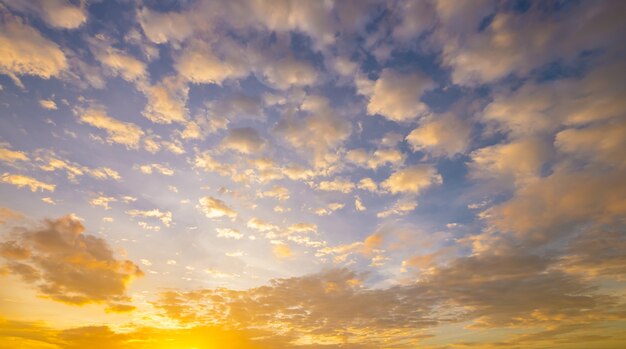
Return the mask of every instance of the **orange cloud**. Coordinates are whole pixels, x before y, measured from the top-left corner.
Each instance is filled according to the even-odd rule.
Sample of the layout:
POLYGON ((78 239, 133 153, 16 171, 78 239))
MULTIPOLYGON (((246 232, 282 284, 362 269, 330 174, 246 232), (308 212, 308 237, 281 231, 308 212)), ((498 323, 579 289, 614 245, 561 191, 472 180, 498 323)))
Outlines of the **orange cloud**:
POLYGON ((106 241, 95 236, 84 233, 85 229, 81 222, 71 214, 57 219, 46 220, 39 226, 14 230, 11 235, 0 244, 0 255, 5 261, 5 265, 12 274, 21 276, 26 283, 34 285, 42 295, 56 301, 79 305, 89 303, 105 303, 112 311, 133 309, 126 304, 130 299, 125 293, 129 283, 135 278, 144 275, 139 267, 131 261, 117 259, 106 241))

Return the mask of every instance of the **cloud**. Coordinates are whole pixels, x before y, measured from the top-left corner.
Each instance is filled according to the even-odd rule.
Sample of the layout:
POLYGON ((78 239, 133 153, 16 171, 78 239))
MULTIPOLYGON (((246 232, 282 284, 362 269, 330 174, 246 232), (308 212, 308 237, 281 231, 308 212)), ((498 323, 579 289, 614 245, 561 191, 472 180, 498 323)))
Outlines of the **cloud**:
POLYGON ((245 119, 264 119, 263 102, 257 97, 247 95, 239 93, 234 93, 214 101, 205 102, 204 108, 196 115, 195 119, 186 123, 185 128, 180 134, 183 139, 204 139, 208 135, 227 128, 230 122, 245 119))
POLYGON ((580 274, 586 277, 606 277, 617 280, 623 281, 626 274, 626 255, 624 248, 626 245, 626 240, 619 230, 618 226, 593 228, 578 236, 571 240, 567 247, 566 254, 559 260, 558 265, 561 269, 569 273, 580 274))
POLYGON ((326 216, 331 214, 336 211, 343 209, 345 206, 345 204, 334 202, 336 203, 330 203, 325 207, 318 208, 314 210, 314 213, 319 216, 326 216))
POLYGON ((450 266, 437 269, 429 276, 426 287, 432 287, 432 292, 440 292, 444 298, 462 305, 471 306, 465 316, 473 320, 473 328, 488 328, 538 325, 544 323, 549 323, 556 317, 564 318, 571 322, 578 321, 587 322, 588 309, 602 310, 610 300, 607 296, 592 294, 582 281, 557 271, 547 270, 550 260, 534 255, 513 254, 507 255, 490 255, 466 257, 455 260, 450 266), (489 270, 489 275, 484 275, 483 270, 489 270), (530 291, 534 297, 527 297, 530 291))
POLYGON ((76 182, 76 178, 83 175, 88 169, 81 166, 77 164, 57 158, 54 153, 45 153, 41 156, 37 156, 37 160, 43 163, 39 166, 42 170, 47 171, 65 170, 67 176, 70 181, 76 182))
POLYGON ((476 29, 484 18, 495 10, 493 2, 486 2, 473 8, 464 7, 440 6, 445 16, 450 18, 440 29, 437 36, 443 47, 443 62, 453 68, 452 79, 457 84, 472 85, 493 82, 512 74, 523 76, 530 74, 535 68, 560 59, 568 60, 584 50, 611 49, 618 39, 617 33, 624 29, 624 23, 613 14, 624 9, 622 3, 609 3, 598 6, 591 4, 581 4, 552 13, 538 4, 531 4, 527 11, 497 10, 487 27, 480 31, 476 29), (460 20, 461 14, 466 17, 460 20))
POLYGON ((552 157, 553 151, 552 146, 547 142, 541 139, 533 138, 528 138, 514 141, 507 143, 490 146, 473 151, 470 155, 472 162, 469 167, 472 169, 472 175, 479 178, 496 178, 500 177, 518 179, 522 180, 539 175, 543 165, 547 163, 552 157))
POLYGON ((375 170, 379 167, 389 164, 394 165, 400 165, 404 163, 405 157, 404 153, 398 149, 394 148, 380 148, 370 153, 363 149, 359 148, 348 151, 345 157, 350 161, 361 166, 367 167, 375 170))
POLYGON ((19 212, 13 210, 9 208, 4 207, 0 207, 0 225, 3 225, 10 221, 17 220, 23 218, 23 215, 19 212))
POLYGON ((289 191, 286 187, 282 186, 275 185, 268 190, 263 191, 258 193, 257 196, 262 197, 268 197, 277 199, 281 201, 283 201, 289 199, 290 195, 289 191))
POLYGON ((398 170, 391 174, 386 180, 382 182, 382 187, 386 190, 393 194, 401 193, 418 194, 423 190, 433 185, 440 184, 443 182, 442 178, 435 168, 429 165, 416 165, 398 170))
POLYGON ((286 141, 300 152, 313 155, 311 160, 314 166, 319 168, 326 167, 331 163, 337 161, 336 155, 331 151, 347 139, 351 131, 350 123, 338 114, 335 109, 331 107, 328 99, 320 96, 307 96, 299 108, 308 115, 300 119, 289 117, 284 118, 276 125, 275 130, 279 135, 283 136, 286 141))
POLYGON ((313 223, 298 223, 296 224, 290 225, 287 229, 289 233, 317 233, 317 225, 313 223))
POLYGON ((161 227, 160 226, 152 225, 148 224, 148 223, 143 221, 139 221, 138 224, 142 229, 150 231, 160 231, 161 227))
POLYGON ((338 73, 343 76, 353 76, 356 74, 358 67, 358 63, 355 62, 345 57, 337 56, 331 60, 329 65, 338 73))
POLYGON ((57 110, 57 106, 53 99, 48 99, 46 100, 40 100, 39 103, 42 108, 49 110, 57 110))
POLYGON ((336 191, 344 193, 350 193, 354 189, 355 185, 350 180, 342 178, 336 178, 331 181, 322 181, 317 185, 317 189, 324 191, 336 191))
POLYGON ((274 245, 272 250, 275 256, 278 258, 282 259, 289 258, 293 256, 293 252, 289 246, 283 243, 279 243, 274 245))
POLYGON ((47 326, 39 322, 14 321, 2 319, 0 326, 0 331, 12 344, 25 349, 34 349, 42 347, 76 349, 87 347, 95 349, 138 349, 153 348, 155 344, 164 342, 177 347, 209 348, 216 347, 227 349, 247 348, 252 349, 275 348, 288 348, 286 337, 281 336, 266 337, 271 332, 249 329, 232 329, 227 326, 200 325, 189 328, 165 328, 145 326, 137 327, 127 331, 121 331, 115 330, 105 325, 92 325, 60 329, 47 326))
POLYGON ((17 0, 7 0, 3 2, 12 9, 22 12, 37 14, 45 23, 52 27, 64 29, 75 29, 79 27, 87 21, 87 7, 84 3, 79 6, 75 6, 67 0, 36 0, 24 2, 17 0))
POLYGON ((112 179, 118 181, 122 180, 120 174, 116 171, 107 167, 90 168, 70 161, 59 158, 56 154, 50 151, 40 150, 35 152, 36 156, 35 160, 39 163, 38 166, 41 170, 49 172, 60 170, 65 171, 68 179, 77 184, 77 178, 86 174, 98 180, 103 180, 112 179))
POLYGON ((355 209, 360 212, 363 211, 367 210, 367 208, 363 203, 360 197, 359 196, 355 196, 355 202, 354 200, 355 209))
POLYGON ((406 141, 412 146, 413 151, 422 151, 430 153, 436 156, 446 156, 450 157, 456 154, 465 152, 469 145, 471 132, 471 126, 467 121, 463 120, 452 113, 448 113, 443 115, 432 116, 425 120, 406 137, 406 141))
POLYGON ((36 287, 40 294, 53 300, 70 304, 105 303, 110 308, 129 307, 123 310, 133 310, 132 306, 126 304, 131 300, 125 293, 130 282, 135 278, 144 275, 139 267, 129 260, 117 259, 106 241, 95 236, 86 234, 84 226, 72 214, 55 219, 43 221, 40 226, 21 229, 12 233, 9 239, 0 243, 0 252, 10 272, 22 277, 23 281, 36 287))
POLYGON ((0 37, 10 44, 0 51, 23 50, 23 56, 1 55, 0 71, 31 85, 20 94, 5 86, 9 108, 2 137, 16 145, 0 142, 1 180, 7 193, 23 194, 6 200, 19 209, 55 210, 77 204, 81 215, 95 215, 100 235, 74 234, 62 251, 49 239, 32 249, 21 234, 53 228, 11 228, 25 222, 0 209, 6 240, 1 240, 0 276, 9 282, 0 303, 13 316, 55 323, 55 328, 0 319, 0 336, 9 338, 0 347, 119 348, 177 347, 356 348, 474 347, 478 348, 609 347, 621 344, 626 313, 623 294, 626 269, 624 227, 626 188, 626 107, 622 34, 624 5, 617 2, 539 4, 535 2, 385 1, 197 0, 162 6, 126 0, 123 6, 85 0, 52 0, 91 14, 105 10, 107 15, 75 31, 61 30, 36 12, 49 3, 1 1, 7 9, 0 9, 0 37), (43 304, 58 295, 87 298, 73 303, 104 303, 111 311, 139 307, 136 315, 113 326, 116 315, 96 316, 91 306, 73 310, 57 325, 59 304, 43 304), (138 268, 101 239, 104 235, 114 238, 155 277, 132 290, 127 281, 139 275, 138 268), (62 329, 58 326, 83 320, 86 313, 90 320, 111 325, 62 329), (115 103, 121 96, 141 103, 111 106, 112 118, 94 99, 115 103), (57 50, 66 61, 54 70, 45 65, 57 50), (121 179, 131 165, 136 171, 117 184, 94 179, 121 179), (97 281, 78 289, 97 276, 115 287, 108 290, 97 281), (67 90, 67 82, 100 90, 67 90), (22 115, 20 105, 44 118, 22 115), (143 197, 131 205, 124 192, 143 197), (62 114, 74 110, 76 124, 62 114), (33 288, 43 297, 32 303, 33 288), (128 262, 128 270, 111 267, 128 262), (178 234, 155 234, 164 229, 178 234), (368 227, 378 229, 367 237, 368 227))
POLYGON ((137 149, 139 146, 141 140, 145 133, 140 127, 132 123, 127 122, 123 122, 108 116, 104 110, 91 108, 85 111, 79 116, 79 122, 104 130, 107 134, 107 141, 111 143, 115 143, 123 145, 128 148, 137 149))
POLYGON ((434 252, 430 254, 420 255, 414 255, 406 259, 402 263, 402 268, 408 267, 426 269, 432 266, 437 256, 434 252))
POLYGON ((55 190, 56 185, 52 184, 45 183, 31 177, 23 175, 13 174, 7 173, 5 172, 0 179, 0 181, 9 184, 16 186, 21 189, 26 186, 29 187, 32 192, 41 191, 51 191, 51 192, 55 190))
POLYGON ((172 176, 175 172, 175 171, 166 165, 162 164, 154 163, 155 164, 151 164, 141 165, 139 168, 142 173, 147 174, 151 174, 154 172, 152 171, 157 172, 163 174, 161 175, 172 176))
POLYGON ((284 90, 293 86, 298 87, 311 85, 315 83, 317 79, 317 73, 314 67, 305 62, 297 60, 290 55, 275 62, 267 63, 267 66, 263 69, 262 74, 270 85, 279 89, 284 90))
POLYGON ((405 215, 414 210, 418 205, 417 201, 409 199, 400 199, 395 203, 391 206, 383 211, 377 212, 377 217, 382 218, 386 218, 393 215, 405 215))
POLYGON ((315 42, 318 47, 322 47, 335 41, 335 26, 333 22, 331 13, 332 5, 320 3, 306 3, 302 4, 296 1, 291 0, 275 2, 262 0, 249 2, 250 10, 254 15, 253 19, 259 22, 271 31, 279 31, 283 32, 294 31, 302 32, 310 36, 315 42))
POLYGON ((266 142, 255 129, 248 127, 241 128, 236 128, 230 129, 228 135, 221 141, 220 146, 223 149, 233 150, 243 154, 248 154, 257 153, 263 150, 266 144, 266 142))
MULTIPOLYGON (((419 292, 406 288, 398 288, 375 290, 361 288, 361 276, 345 269, 335 269, 316 274, 291 278, 274 280, 270 286, 255 288, 243 291, 233 291, 223 294, 218 290, 207 289, 193 292, 169 292, 161 294, 161 300, 154 304, 168 315, 185 323, 200 323, 209 319, 220 322, 230 322, 246 327, 255 324, 265 324, 269 326, 280 324, 290 328, 293 338, 286 346, 294 346, 300 338, 308 338, 308 345, 313 346, 324 343, 337 345, 344 344, 363 345, 367 348, 389 345, 396 346, 414 336, 409 345, 417 344, 420 331, 415 329, 431 325, 433 320, 427 319, 429 306, 419 298, 419 292), (219 309, 206 306, 207 300, 216 296, 223 296, 223 308, 219 309), (343 333, 338 336, 337 328, 341 328, 343 333), (376 336, 370 331, 375 328, 376 336)), ((289 255, 280 251, 280 255, 289 255)))
POLYGON ((393 36, 396 40, 403 41, 407 41, 416 38, 424 32, 433 28, 435 23, 436 15, 433 3, 426 2, 401 1, 395 9, 402 20, 393 29, 393 36))
MULTIPOLYGON (((316 348, 322 345, 348 345, 369 348, 386 346, 401 347, 413 347, 423 345, 422 340, 430 337, 425 331, 448 325, 465 325, 459 333, 470 335, 472 329, 515 329, 515 334, 503 337, 499 340, 513 345, 520 340, 519 333, 526 334, 526 340, 531 342, 531 336, 547 330, 565 331, 570 326, 598 326, 609 319, 621 319, 620 310, 611 309, 616 305, 614 298, 596 292, 580 279, 549 268, 552 260, 538 255, 510 253, 502 255, 485 254, 458 258, 445 266, 433 268, 426 277, 409 284, 373 288, 365 286, 366 276, 347 269, 331 269, 315 274, 274 280, 264 286, 242 290, 234 290, 221 287, 191 290, 170 290, 162 292, 152 304, 164 318, 176 321, 186 331, 210 324, 220 326, 227 324, 242 331, 252 328, 257 331, 248 344, 281 348, 297 346, 316 348), (290 328, 288 335, 279 328, 290 328), (303 337, 308 340, 300 345, 303 337)), ((103 333, 105 338, 97 342, 117 345, 133 343, 139 345, 146 338, 156 339, 161 331, 173 341, 187 339, 183 334, 143 328, 141 336, 132 331, 123 336, 107 331, 67 331, 63 339, 81 338, 86 342, 94 340, 94 333, 103 333)), ((381 235, 375 235, 366 243, 372 251, 381 246, 381 235)), ((208 333, 194 331, 194 338, 212 339, 208 333)), ((45 331, 37 326, 33 331, 41 336, 45 331)), ((184 344, 202 345, 208 343, 189 341, 184 344)), ((570 338, 576 338, 579 330, 573 330, 570 338)), ((20 330, 20 336, 27 332, 20 330)))
POLYGON ((207 151, 196 154, 194 161, 194 167, 201 169, 207 172, 217 173, 222 176, 226 176, 230 177, 235 181, 245 181, 249 179, 248 177, 238 173, 236 166, 231 164, 223 163, 214 158, 208 151, 207 151))
POLYGON ((118 201, 117 200, 117 199, 113 197, 109 197, 100 195, 100 196, 93 198, 89 201, 90 205, 95 206, 93 207, 99 206, 103 207, 106 211, 110 209, 109 203, 118 201))
POLYGON ((125 212, 132 217, 149 217, 159 219, 165 227, 170 227, 172 220, 172 213, 168 211, 162 211, 158 209, 144 210, 133 209, 125 212))
POLYGON ((166 43, 172 41, 182 41, 188 37, 193 33, 194 23, 190 18, 188 13, 169 12, 165 13, 150 10, 146 6, 137 12, 137 19, 144 33, 148 39, 155 43, 160 44, 166 43))
POLYGON ((155 85, 148 85, 142 84, 141 88, 145 95, 148 101, 143 110, 142 115, 152 122, 160 124, 184 123, 188 120, 186 104, 188 96, 189 87, 180 79, 174 76, 170 76, 163 79, 155 85))
POLYGON ((363 178, 358 182, 357 187, 358 189, 365 190, 372 192, 378 192, 378 185, 373 179, 369 178, 363 178))
POLYGON ((141 80, 147 78, 147 71, 145 63, 132 56, 112 47, 102 48, 94 48, 95 55, 100 62, 106 67, 112 71, 114 75, 119 75, 125 80, 131 82, 141 80))
POLYGON ((626 213, 626 205, 623 198, 626 193, 626 183, 623 170, 606 172, 599 169, 592 169, 573 171, 567 167, 559 167, 551 175, 530 182, 516 191, 511 199, 489 209, 484 216, 494 227, 501 231, 513 233, 524 241, 538 243, 547 243, 569 234, 578 227, 592 227, 597 225, 614 224, 626 213))
POLYGON ((12 150, 1 145, 0 146, 0 161, 11 164, 15 163, 19 161, 29 161, 29 157, 28 156, 25 152, 12 150))
POLYGON ((602 164, 607 166, 626 167, 626 160, 623 154, 623 150, 626 149, 626 120, 617 120, 604 123, 591 125, 588 127, 566 129, 556 134, 555 145, 558 150, 575 158, 581 159, 593 164, 602 164))
POLYGON ((218 218, 227 217, 233 220, 238 216, 237 212, 232 209, 223 201, 209 196, 206 196, 199 199, 199 207, 207 218, 212 218, 210 219, 218 218))
MULTIPOLYGON (((37 76, 44 79, 59 76, 68 66, 67 60, 65 55, 58 45, 42 36, 37 30, 23 23, 23 21, 5 13, 2 10, 3 20, 0 24, 0 72, 7 74, 17 79, 16 75, 28 75, 37 76)), ((19 86, 19 80, 16 80, 19 86)))
POLYGON ((176 67, 181 76, 190 82, 197 84, 215 84, 220 85, 225 81, 229 79, 237 79, 245 77, 250 73, 249 64, 244 58, 247 55, 242 50, 233 46, 229 46, 227 52, 224 53, 226 57, 218 57, 213 49, 206 44, 199 42, 195 42, 186 48, 178 59, 176 67))
POLYGON ((613 118, 623 116, 626 112, 626 103, 619 97, 626 91, 626 87, 617 76, 626 66, 625 62, 604 57, 599 63, 583 75, 542 82, 529 82, 514 90, 508 88, 496 89, 493 94, 493 100, 483 111, 480 115, 483 122, 496 130, 507 134, 512 138, 543 137, 559 131, 564 127, 580 127, 596 122, 607 122, 613 118))
POLYGON ((434 85, 431 79, 422 75, 421 73, 401 73, 387 68, 382 71, 379 78, 375 83, 373 93, 370 98, 367 107, 368 114, 373 115, 378 114, 392 121, 401 122, 411 121, 418 117, 428 113, 428 108, 425 104, 421 102, 421 97, 424 91, 434 88, 434 85))
MULTIPOLYGON (((375 254, 381 255, 380 254, 385 243, 385 238, 386 232, 382 230, 379 230, 368 236, 362 241, 356 241, 349 243, 340 245, 324 247, 317 250, 315 256, 318 257, 324 257, 328 255, 334 255, 333 261, 336 263, 345 263, 351 255, 357 254, 368 258, 375 254)), ((381 257, 378 258, 380 263, 381 257)), ((350 261, 347 263, 351 263, 354 261, 350 261)))
POLYGON ((250 219, 249 219, 246 225, 249 228, 262 232, 274 231, 279 229, 276 225, 255 217, 254 217, 250 219))
POLYGON ((239 230, 227 228, 217 228, 216 231, 217 231, 217 235, 215 235, 219 238, 231 238, 236 240, 240 240, 244 236, 239 230))

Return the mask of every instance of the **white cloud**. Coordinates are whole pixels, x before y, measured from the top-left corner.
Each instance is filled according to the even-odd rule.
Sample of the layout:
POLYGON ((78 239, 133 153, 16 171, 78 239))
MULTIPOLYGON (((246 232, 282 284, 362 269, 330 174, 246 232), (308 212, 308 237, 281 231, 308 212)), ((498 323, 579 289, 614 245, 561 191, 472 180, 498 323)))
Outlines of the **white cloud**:
POLYGON ((367 110, 370 115, 374 115, 378 114, 385 117, 390 120, 398 122, 404 122, 413 120, 428 113, 428 107, 421 100, 423 92, 434 87, 432 80, 418 72, 410 73, 403 73, 389 69, 384 69, 379 78, 375 83, 373 93, 370 98, 367 106, 367 110))

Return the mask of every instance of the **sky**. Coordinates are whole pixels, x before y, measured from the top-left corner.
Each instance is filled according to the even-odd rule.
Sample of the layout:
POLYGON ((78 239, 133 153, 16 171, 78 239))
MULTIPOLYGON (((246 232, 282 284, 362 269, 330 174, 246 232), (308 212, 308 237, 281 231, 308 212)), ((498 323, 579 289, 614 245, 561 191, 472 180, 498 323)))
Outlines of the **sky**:
POLYGON ((0 0, 0 349, 120 348, 129 349, 287 348, 624 348, 626 333, 626 1, 557 1, 187 0, 0 0))

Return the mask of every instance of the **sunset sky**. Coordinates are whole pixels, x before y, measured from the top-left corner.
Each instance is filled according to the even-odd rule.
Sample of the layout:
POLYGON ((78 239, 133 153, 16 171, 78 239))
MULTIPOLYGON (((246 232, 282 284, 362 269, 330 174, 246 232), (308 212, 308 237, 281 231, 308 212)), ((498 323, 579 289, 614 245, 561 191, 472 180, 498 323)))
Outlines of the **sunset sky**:
POLYGON ((562 1, 182 0, 0 0, 0 349, 419 348, 626 348, 626 1, 562 1))

